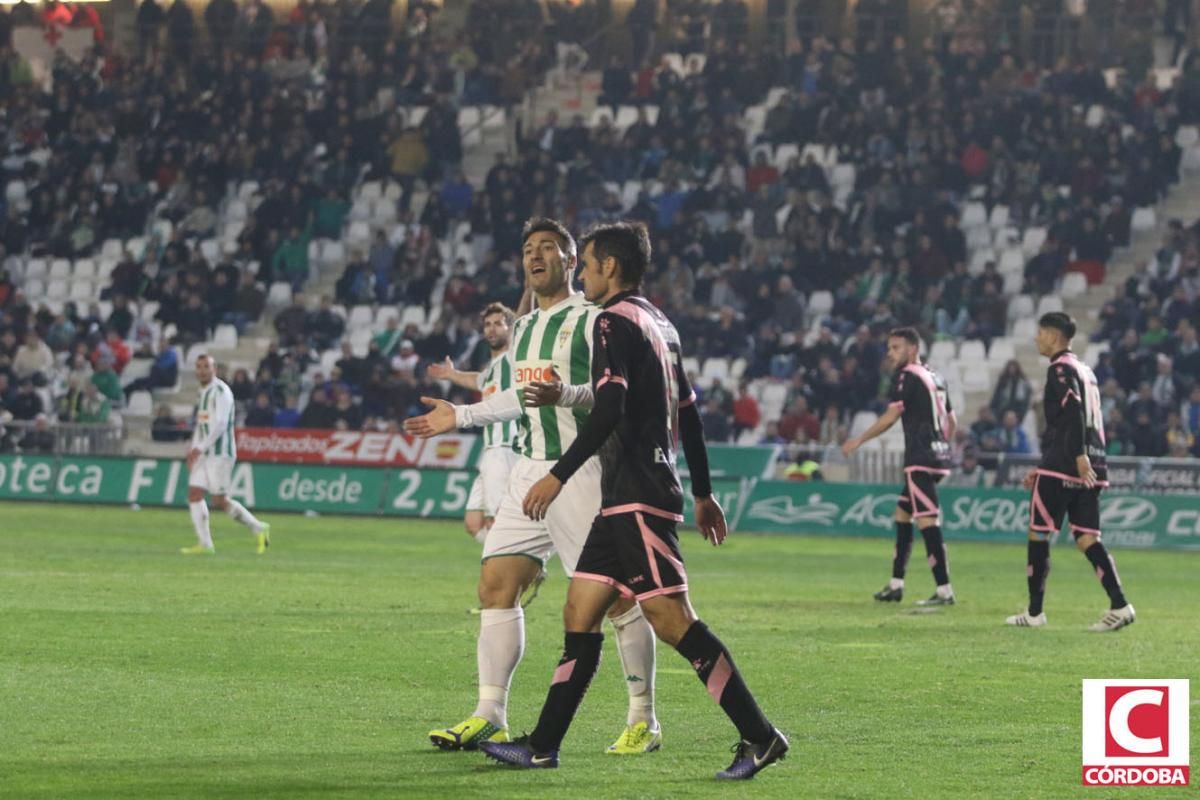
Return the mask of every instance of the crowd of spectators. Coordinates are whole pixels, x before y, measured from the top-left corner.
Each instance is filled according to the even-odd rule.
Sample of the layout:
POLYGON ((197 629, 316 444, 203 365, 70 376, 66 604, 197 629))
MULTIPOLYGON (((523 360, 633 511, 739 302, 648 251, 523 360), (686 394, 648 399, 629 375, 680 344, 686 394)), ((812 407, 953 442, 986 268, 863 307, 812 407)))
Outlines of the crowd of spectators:
MULTIPOLYGON (((412 4, 401 26, 385 24, 390 4, 300 4, 285 22, 263 4, 213 0, 204 14, 210 51, 200 58, 196 22, 180 0, 167 9, 144 0, 138 16, 139 48, 124 57, 99 46, 80 63, 56 62, 53 94, 42 93, 9 68, 3 128, 17 155, 4 164, 24 193, 0 210, 0 253, 74 257, 93 254, 104 241, 149 233, 143 252, 124 250, 103 297, 114 305, 110 316, 39 310, 0 272, 0 329, 46 341, 63 367, 115 338, 133 340, 140 355, 165 359, 171 345, 206 341, 220 322, 244 329, 263 315, 267 285, 287 281, 297 294, 272 320, 279 341, 254 369, 229 376, 240 404, 253 423, 391 428, 437 386, 424 378, 424 366, 447 357, 473 368, 487 355, 476 333, 478 309, 493 299, 515 306, 521 292, 519 230, 528 216, 553 214, 579 229, 599 220, 631 215, 651 226, 658 272, 648 287, 697 356, 745 360, 738 386, 705 385, 704 412, 711 439, 730 440, 763 427, 763 441, 826 444, 843 436, 855 411, 879 409, 887 385, 881 334, 900 322, 916 324, 928 339, 991 339, 1007 332, 1005 285, 994 261, 972 265, 960 215, 967 200, 1006 209, 1011 226, 1046 228, 1046 241, 1025 267, 1023 290, 1035 296, 1052 293, 1069 267, 1103 263, 1129 242, 1132 211, 1159 201, 1179 176, 1178 126, 1196 121, 1200 62, 1188 56, 1176 86, 1162 91, 1134 55, 1116 54, 1126 63, 1024 59, 1003 38, 984 34, 977 13, 958 8, 929 40, 913 44, 883 23, 872 37, 836 38, 814 31, 781 50, 750 45, 743 3, 724 0, 711 15, 694 3, 671 3, 659 30, 679 52, 704 54, 702 69, 679 72, 638 19, 655 4, 638 1, 629 17, 633 55, 603 65, 602 106, 644 108, 629 127, 554 111, 523 121, 514 157, 500 156, 478 187, 463 174, 460 105, 511 105, 563 57, 561 46, 582 43, 607 12, 593 2, 543 17, 523 0, 474 3, 461 34, 437 35, 437 5, 412 4), (311 309, 304 300, 312 241, 343 237, 354 189, 363 179, 396 183, 395 226, 349 249, 334 295, 311 309), (362 357, 351 350, 336 305, 424 306, 431 325, 387 323, 362 357), (766 420, 745 383, 762 377, 788 385, 785 415, 766 420), (233 185, 259 184, 235 230, 218 230, 233 185), (819 151, 778 163, 775 148, 792 143, 816 145, 819 151), (332 369, 310 370, 334 347, 348 348, 332 369), (156 320, 118 310, 157 301, 156 320), (832 307, 815 313, 809 302, 818 291, 832 294, 832 307), (853 165, 850 182, 834 185, 832 164, 853 165), (468 233, 449 263, 442 243, 468 233), (420 125, 410 124, 405 108, 428 107, 420 125), (627 208, 622 195, 631 180, 642 186, 627 208), (773 100, 759 126, 746 113, 773 100), (201 245, 216 236, 231 244, 214 253, 201 245), (1112 86, 1101 67, 1128 68, 1112 86)), ((1195 321, 1194 294, 1181 306, 1170 278, 1131 288, 1113 301, 1116 364, 1130 328, 1142 353, 1173 346, 1155 331, 1195 321)), ((1031 448, 1021 427, 1031 394, 1018 368, 1006 374, 971 441, 972 450, 1019 452, 1031 448)), ((136 389, 173 385, 158 360, 136 389)), ((1161 362, 1119 389, 1136 395, 1143 379, 1156 391, 1161 362)), ((1172 361, 1177 403, 1191 390, 1172 361)))

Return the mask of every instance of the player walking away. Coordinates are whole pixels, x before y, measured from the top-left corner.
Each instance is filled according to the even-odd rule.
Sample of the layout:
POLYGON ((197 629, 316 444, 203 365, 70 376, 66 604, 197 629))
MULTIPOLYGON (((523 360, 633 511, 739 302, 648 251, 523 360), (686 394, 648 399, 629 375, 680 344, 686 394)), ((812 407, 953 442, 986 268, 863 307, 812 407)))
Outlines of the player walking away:
POLYGON ((1115 631, 1136 621, 1134 607, 1126 600, 1114 561, 1101 541, 1099 495, 1107 481, 1105 440, 1099 388, 1093 371, 1069 349, 1077 328, 1072 318, 1060 311, 1041 316, 1036 342, 1039 354, 1050 359, 1043 399, 1045 424, 1040 465, 1026 476, 1024 486, 1032 492, 1027 568, 1029 604, 1024 612, 1006 618, 1006 624, 1023 627, 1043 627, 1047 622, 1043 607, 1046 580, 1050 570, 1050 546, 1066 516, 1077 547, 1091 563, 1110 601, 1110 610, 1088 629, 1094 632, 1115 631))
POLYGON ((620 597, 636 599, 658 635, 690 662, 709 692, 734 723, 741 736, 733 763, 716 777, 745 780, 785 756, 789 742, 763 715, 724 644, 699 620, 688 599, 688 583, 676 532, 683 510, 682 488, 675 465, 675 431, 680 430, 692 477, 697 524, 703 536, 717 546, 727 536, 724 513, 712 495, 701 419, 694 405, 695 396, 683 372, 678 334, 666 317, 638 292, 650 258, 650 240, 643 224, 619 223, 600 226, 585 237, 582 276, 586 298, 605 308, 595 321, 591 376, 595 395, 593 412, 572 445, 527 493, 522 507, 530 518, 538 521, 556 513, 597 452, 603 467, 603 506, 593 523, 569 589, 564 615, 565 647, 534 733, 510 743, 483 743, 482 748, 495 760, 525 768, 557 767, 559 747, 598 667, 603 637, 600 631, 605 612, 620 597))
POLYGON ((941 514, 936 485, 950 472, 950 443, 955 433, 956 417, 949 400, 945 380, 919 359, 920 340, 914 328, 894 328, 888 335, 888 356, 895 369, 888 408, 871 427, 860 436, 849 440, 842 447, 847 457, 868 441, 887 431, 898 419, 902 420, 905 437, 904 483, 895 512, 896 536, 891 581, 873 597, 880 602, 898 602, 902 600, 907 563, 913 546, 913 519, 921 531, 937 588, 933 596, 916 604, 922 606, 954 605, 955 597, 949 578, 947 553, 940 526, 941 514))
MULTIPOLYGON (((446 750, 475 749, 485 741, 508 741, 506 710, 510 682, 524 651, 524 613, 518 600, 556 551, 567 575, 573 574, 592 519, 601 507, 600 465, 597 459, 587 460, 551 515, 532 521, 522 512, 521 501, 529 487, 543 477, 573 442, 591 404, 589 380, 592 351, 592 323, 600 311, 570 287, 577 259, 574 239, 559 221, 533 218, 523 229, 523 262, 526 279, 536 298, 536 309, 515 321, 511 348, 507 355, 518 388, 497 392, 480 403, 464 407, 422 397, 434 410, 404 423, 408 433, 426 437, 465 427, 519 419, 517 442, 519 457, 485 543, 478 590, 483 609, 478 643, 479 699, 473 714, 458 725, 429 732, 434 745, 446 750), (557 376, 568 376, 572 385, 562 386, 557 376)), ((660 748, 662 737, 654 709, 655 635, 636 604, 625 600, 611 614, 630 698, 626 730, 607 751, 616 755, 650 752, 660 748)))
POLYGON ((198 544, 180 549, 184 555, 202 555, 215 553, 209 526, 209 511, 205 501, 206 493, 215 509, 223 510, 233 519, 250 529, 256 540, 258 554, 264 554, 270 543, 270 526, 256 519, 249 510, 228 496, 236 455, 234 397, 228 385, 215 376, 216 363, 210 355, 199 355, 195 363, 195 373, 201 387, 195 428, 187 458, 189 471, 188 504, 198 544))

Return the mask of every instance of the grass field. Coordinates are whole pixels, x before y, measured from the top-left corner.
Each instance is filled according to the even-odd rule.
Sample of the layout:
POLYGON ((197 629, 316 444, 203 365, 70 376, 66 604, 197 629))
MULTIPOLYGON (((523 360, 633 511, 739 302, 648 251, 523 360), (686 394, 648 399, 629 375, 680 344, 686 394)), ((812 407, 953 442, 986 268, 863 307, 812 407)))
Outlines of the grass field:
MULTIPOLYGON (((663 752, 619 760, 601 753, 624 725, 624 691, 611 643, 555 772, 514 772, 487 764, 481 755, 438 753, 424 738, 429 728, 459 721, 474 705, 476 619, 465 612, 473 602, 477 548, 453 523, 276 516, 271 554, 257 559, 245 531, 224 518, 214 519, 217 556, 186 560, 176 549, 193 541, 187 512, 0 503, 0 797, 13 798, 534 797, 694 797, 931 798, 1196 797, 1196 788, 1100 789, 1080 787, 1080 678, 1087 677, 1196 678, 1200 645, 1195 554, 1120 551, 1115 556, 1140 621, 1118 635, 1098 636, 1082 631, 1105 609, 1105 599, 1085 560, 1073 550, 1056 548, 1047 604, 1051 627, 1038 631, 1007 629, 1001 620, 1024 600, 1024 546, 951 544, 952 569, 961 604, 940 614, 914 614, 912 605, 879 607, 869 597, 886 579, 891 545, 881 540, 736 536, 721 550, 710 549, 689 531, 684 541, 697 609, 730 646, 770 717, 792 737, 789 760, 747 785, 716 785, 711 774, 727 765, 736 734, 680 657, 659 646, 659 712, 666 738, 663 752)), ((561 644, 559 609, 566 583, 556 563, 542 595, 528 613, 528 651, 514 683, 509 720, 518 731, 533 725, 561 644)), ((929 594, 932 580, 918 555, 909 583, 912 600, 929 594)), ((1200 742, 1200 710, 1193 705, 1192 742, 1200 742)))

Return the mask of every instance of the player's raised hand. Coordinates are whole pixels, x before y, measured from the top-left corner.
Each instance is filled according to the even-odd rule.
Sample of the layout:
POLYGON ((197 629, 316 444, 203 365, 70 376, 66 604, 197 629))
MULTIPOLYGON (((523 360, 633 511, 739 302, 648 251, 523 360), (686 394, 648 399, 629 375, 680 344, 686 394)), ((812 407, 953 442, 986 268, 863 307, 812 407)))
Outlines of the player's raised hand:
POLYGON ((551 381, 533 381, 524 386, 523 394, 524 406, 531 407, 554 406, 562 395, 562 388, 563 382, 555 367, 551 366, 551 381))
POLYGON ((443 362, 429 364, 426 371, 428 376, 434 379, 441 380, 445 379, 447 380, 451 379, 457 371, 450 357, 448 355, 443 362))
POLYGON ((694 515, 696 524, 702 536, 714 546, 719 546, 726 539, 728 531, 724 512, 714 496, 710 496, 702 498, 696 497, 694 515))
POLYGON ((444 400, 422 396, 420 401, 433 410, 424 415, 410 418, 404 421, 404 430, 411 435, 421 438, 427 438, 455 430, 456 426, 456 418, 453 405, 444 400))
POLYGON ((563 484, 553 474, 548 474, 533 485, 526 494, 523 504, 523 511, 531 520, 538 521, 544 519, 549 506, 557 497, 562 490, 563 484))

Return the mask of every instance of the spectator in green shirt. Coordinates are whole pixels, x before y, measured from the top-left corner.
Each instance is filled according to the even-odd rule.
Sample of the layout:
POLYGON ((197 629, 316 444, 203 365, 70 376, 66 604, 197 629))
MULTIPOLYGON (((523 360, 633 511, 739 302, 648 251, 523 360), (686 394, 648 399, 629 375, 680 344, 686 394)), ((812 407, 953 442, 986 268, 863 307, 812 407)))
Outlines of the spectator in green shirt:
POLYGON ((294 292, 299 292, 309 277, 309 266, 308 249, 310 237, 307 231, 303 231, 293 226, 288 236, 279 246, 273 255, 271 265, 274 276, 291 284, 294 292))
POLYGON ((113 402, 119 402, 122 396, 122 391, 119 377, 113 369, 111 358, 104 357, 97 364, 96 371, 92 374, 91 382, 105 398, 113 402))
POLYGON ((95 383, 90 383, 85 386, 84 395, 78 415, 78 421, 82 423, 98 424, 107 423, 110 415, 111 405, 109 398, 101 395, 95 383))

